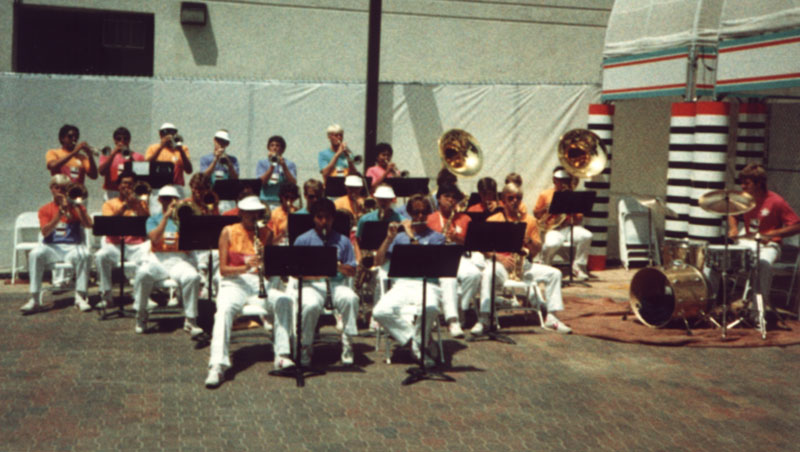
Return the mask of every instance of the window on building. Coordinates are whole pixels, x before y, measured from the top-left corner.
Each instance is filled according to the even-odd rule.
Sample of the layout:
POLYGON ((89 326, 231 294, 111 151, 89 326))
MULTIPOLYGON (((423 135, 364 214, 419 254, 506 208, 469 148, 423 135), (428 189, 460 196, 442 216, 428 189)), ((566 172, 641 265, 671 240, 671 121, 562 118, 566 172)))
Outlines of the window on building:
POLYGON ((152 14, 132 13, 23 5, 17 5, 15 9, 15 71, 37 73, 153 76, 153 52, 154 20, 152 14))

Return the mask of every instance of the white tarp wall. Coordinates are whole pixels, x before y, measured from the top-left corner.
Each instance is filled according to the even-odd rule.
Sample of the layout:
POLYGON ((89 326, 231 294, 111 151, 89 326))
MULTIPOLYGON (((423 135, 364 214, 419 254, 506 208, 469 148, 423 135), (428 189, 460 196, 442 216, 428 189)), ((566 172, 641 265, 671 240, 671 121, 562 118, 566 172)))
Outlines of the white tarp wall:
MULTIPOLYGON (((44 157, 46 150, 58 147, 57 131, 65 122, 80 127, 81 139, 98 148, 111 143, 111 133, 122 124, 132 131, 132 148, 140 152, 157 139, 157 129, 162 122, 174 122, 184 137, 197 172, 201 155, 212 152, 212 134, 221 127, 231 131, 230 153, 240 159, 241 177, 254 177, 256 160, 264 158, 267 138, 277 133, 287 139, 287 157, 297 162, 300 182, 318 176, 316 154, 328 145, 325 128, 334 121, 345 128, 345 139, 358 154, 363 152, 365 85, 357 83, 308 83, 53 76, 5 74, 0 75, 0 106, 6 113, 0 120, 0 142, 9 168, 4 173, 0 203, 3 212, 0 230, 0 269, 10 269, 14 218, 23 211, 34 211, 50 200, 44 157)), ((477 178, 491 176, 501 185, 506 174, 513 171, 523 175, 526 205, 533 206, 537 192, 550 184, 552 168, 557 165, 556 146, 560 134, 574 127, 585 127, 589 103, 597 100, 598 88, 588 85, 514 85, 386 84, 381 86, 378 140, 392 143, 398 165, 413 175, 434 178, 441 167, 435 142, 444 130, 456 127, 466 129, 480 141, 486 158, 480 175, 458 182, 463 191, 474 191, 477 178)), ((102 204, 101 180, 88 181, 90 212, 99 211, 102 204)))

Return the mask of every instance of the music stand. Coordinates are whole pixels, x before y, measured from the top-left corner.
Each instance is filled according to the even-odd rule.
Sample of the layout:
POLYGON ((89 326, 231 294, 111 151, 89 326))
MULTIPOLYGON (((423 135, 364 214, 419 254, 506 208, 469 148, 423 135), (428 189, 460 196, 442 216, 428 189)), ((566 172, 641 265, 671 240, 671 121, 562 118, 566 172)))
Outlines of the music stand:
POLYGON ((419 366, 407 369, 408 376, 401 384, 408 385, 424 380, 455 381, 455 379, 443 373, 426 368, 425 361, 425 356, 427 352, 425 332, 426 328, 427 284, 428 278, 449 277, 456 277, 461 257, 463 253, 463 247, 458 245, 398 245, 393 248, 392 253, 389 272, 389 277, 423 278, 422 295, 421 336, 421 357, 419 366))
POLYGON ((262 184, 260 179, 227 179, 225 180, 216 180, 213 186, 213 190, 217 195, 220 200, 237 200, 240 194, 244 188, 251 188, 253 195, 258 196, 260 192, 262 184))
MULTIPOLYGON (((218 248, 219 242, 219 237, 223 228, 228 225, 240 222, 240 218, 233 216, 201 216, 189 215, 180 220, 179 233, 179 241, 178 245, 179 249, 184 251, 203 250, 213 250, 218 248)), ((213 275, 213 254, 209 251, 208 274, 208 287, 209 300, 213 300, 213 287, 212 283, 213 275)))
MULTIPOLYGON (((549 214, 566 214, 571 215, 580 213, 584 215, 591 212, 596 196, 596 191, 558 191, 554 193, 553 198, 548 210, 549 214)), ((568 284, 572 286, 573 282, 574 247, 573 222, 570 221, 569 274, 568 284)), ((587 282, 581 282, 585 287, 591 287, 587 282)))
POLYGON ((362 250, 377 250, 385 239, 388 231, 389 221, 367 221, 363 223, 361 235, 359 239, 359 245, 362 250))
POLYGON ((395 177, 383 179, 387 184, 391 186, 397 198, 404 197, 408 197, 418 193, 425 194, 429 194, 429 178, 421 177, 409 177, 405 178, 395 177))
MULTIPOLYGON (((314 228, 313 217, 311 214, 290 213, 288 220, 288 226, 289 244, 293 245, 296 238, 309 230, 314 228)), ((348 215, 342 212, 337 211, 334 216, 333 229, 345 236, 349 237, 351 227, 348 215)))
POLYGON ((166 185, 172 184, 174 180, 174 172, 175 168, 173 162, 151 161, 153 162, 142 161, 138 162, 134 161, 129 161, 125 163, 124 171, 132 171, 135 175, 137 180, 142 180, 146 182, 153 188, 160 188, 166 185))
POLYGON ((467 230, 464 248, 469 251, 492 252, 490 303, 489 329, 486 335, 489 339, 509 344, 517 344, 510 337, 500 334, 495 324, 496 312, 495 294, 496 264, 496 252, 518 253, 522 248, 527 223, 523 222, 516 223, 508 222, 471 222, 467 230))
MULTIPOLYGON (((147 216, 98 216, 93 218, 93 234, 97 236, 119 236, 120 240, 120 268, 122 271, 122 277, 119 284, 119 296, 120 302, 115 303, 118 309, 111 314, 120 317, 127 317, 123 307, 123 303, 125 279, 124 265, 125 259, 125 237, 147 237, 146 226, 147 216)), ((100 320, 105 320, 110 315, 106 313, 106 306, 100 309, 100 320)))
POLYGON ((294 357, 295 366, 291 368, 271 371, 270 375, 295 378, 298 387, 303 387, 306 376, 325 375, 324 371, 308 369, 301 365, 302 308, 302 289, 304 276, 324 276, 331 277, 337 275, 337 249, 332 246, 293 246, 289 247, 275 246, 265 246, 264 251, 264 277, 281 276, 286 277, 293 276, 298 279, 298 289, 296 318, 295 349, 294 357))
MULTIPOLYGON (((347 194, 347 190, 345 184, 345 177, 341 176, 329 176, 325 181, 325 196, 330 198, 343 196, 347 194)), ((367 196, 369 192, 368 190, 371 185, 372 177, 363 177, 359 174, 355 174, 362 179, 362 183, 366 181, 367 186, 362 188, 362 196, 367 196)))
POLYGON ((489 216, 490 216, 494 213, 491 212, 464 212, 471 218, 471 222, 485 222, 489 216))

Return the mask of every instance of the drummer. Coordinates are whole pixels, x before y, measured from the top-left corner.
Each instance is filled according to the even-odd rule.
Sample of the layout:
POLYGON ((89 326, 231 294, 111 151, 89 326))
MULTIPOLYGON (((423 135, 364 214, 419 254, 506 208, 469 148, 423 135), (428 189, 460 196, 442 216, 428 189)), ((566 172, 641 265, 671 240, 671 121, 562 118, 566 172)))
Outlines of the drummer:
MULTIPOLYGON (((780 257, 780 247, 781 239, 800 233, 800 218, 780 195, 767 189, 767 176, 765 168, 761 165, 752 163, 746 166, 739 172, 739 181, 743 191, 753 197, 756 206, 742 214, 728 217, 728 237, 737 240, 737 244, 742 245, 752 250, 753 255, 759 255, 758 271, 759 278, 758 285, 754 287, 757 293, 761 293, 765 303, 768 307, 770 289, 772 281, 772 264, 780 257), (744 231, 740 232, 738 223, 742 221, 744 225, 744 231), (757 252, 757 239, 760 243, 760 248, 757 252)), ((706 272, 714 286, 718 285, 718 278, 712 278, 708 268, 706 272)))

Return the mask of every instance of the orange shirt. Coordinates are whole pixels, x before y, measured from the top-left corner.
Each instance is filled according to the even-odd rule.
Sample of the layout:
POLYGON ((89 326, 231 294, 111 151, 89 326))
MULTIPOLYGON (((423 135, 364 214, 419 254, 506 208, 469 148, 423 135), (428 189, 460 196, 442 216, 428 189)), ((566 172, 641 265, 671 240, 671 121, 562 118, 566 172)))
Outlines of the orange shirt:
POLYGON ((290 212, 287 213, 281 205, 271 211, 270 222, 269 222, 274 233, 274 238, 275 242, 283 238, 284 234, 286 234, 288 230, 288 218, 290 213, 294 213, 297 209, 296 207, 292 207, 290 212))
MULTIPOLYGON (((184 184, 184 169, 185 163, 181 157, 181 153, 179 151, 170 149, 165 147, 158 156, 155 161, 164 162, 172 162, 174 165, 174 175, 173 184, 183 186, 184 184)), ((154 155, 161 145, 160 142, 152 144, 148 147, 145 153, 145 160, 149 159, 153 155, 154 155)), ((187 159, 190 159, 189 149, 185 146, 183 146, 184 151, 187 159)))
MULTIPOLYGON (((63 174, 69 177, 74 183, 84 184, 85 175, 91 167, 88 157, 81 151, 73 156, 57 170, 51 170, 51 175, 63 174)), ((63 158, 71 152, 63 149, 52 149, 47 151, 46 156, 46 164, 63 158)))
MULTIPOLYGON (((455 215, 449 226, 449 230, 455 231, 455 234, 458 238, 457 242, 464 244, 463 243, 466 237, 467 229, 472 217, 464 213, 460 212, 455 214, 455 215)), ((446 231, 442 231, 448 219, 443 217, 441 211, 436 211, 428 216, 426 221, 428 228, 446 235, 446 231)))
POLYGON ((350 199, 347 195, 345 195, 338 198, 333 202, 337 210, 345 210, 351 212, 355 216, 356 214, 355 209, 350 199))
MULTIPOLYGON (((531 215, 523 214, 520 219, 526 223, 525 237, 524 242, 532 242, 537 249, 541 247, 541 239, 539 233, 538 226, 536 218, 531 215)), ((487 218, 487 221, 492 222, 508 222, 505 213, 501 211, 487 218)))
MULTIPOLYGON (((247 259, 256 254, 254 244, 255 232, 246 230, 241 222, 224 227, 223 233, 227 230, 229 240, 228 249, 228 265, 235 266, 245 265, 247 259)), ((266 243, 267 237, 269 232, 267 228, 262 228, 259 232, 262 246, 266 243)))
MULTIPOLYGON (((105 202, 102 207, 102 216, 116 216, 122 211, 126 204, 126 203, 117 197, 118 198, 113 198, 105 202)), ((147 203, 139 200, 136 204, 135 211, 129 209, 125 211, 124 216, 149 216, 149 209, 147 203)), ((146 237, 125 237, 125 244, 138 244, 143 243, 146 239, 146 237)), ((106 241, 115 244, 120 244, 120 236, 106 236, 106 241)))
MULTIPOLYGON (((555 191, 555 188, 550 188, 541 192, 537 199, 536 203, 534 207, 534 212, 541 209, 548 209, 552 202, 555 191)), ((547 218, 546 225, 548 230, 552 226, 557 219, 557 215, 547 218)), ((574 217, 575 221, 579 223, 583 218, 583 214, 572 214, 567 216, 567 218, 574 217)))

